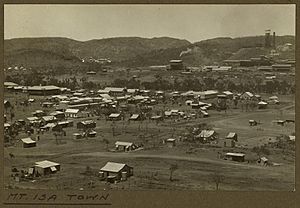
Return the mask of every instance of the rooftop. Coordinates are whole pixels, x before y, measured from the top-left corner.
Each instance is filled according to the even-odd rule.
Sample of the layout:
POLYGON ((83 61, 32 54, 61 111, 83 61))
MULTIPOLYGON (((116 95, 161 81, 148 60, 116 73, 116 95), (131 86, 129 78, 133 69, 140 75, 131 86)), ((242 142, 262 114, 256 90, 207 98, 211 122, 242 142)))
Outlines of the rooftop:
POLYGON ((121 114, 113 113, 108 116, 111 118, 119 117, 120 115, 121 114))
POLYGON ((79 109, 66 109, 65 113, 74 113, 75 114, 79 112, 79 109))
POLYGON ((23 141, 21 142, 28 144, 32 144, 37 142, 35 141, 30 138, 24 138, 20 140, 23 141))
POLYGON ((36 165, 35 166, 43 168, 47 168, 59 165, 61 164, 53 162, 46 160, 42 161, 40 161, 35 163, 36 165))
POLYGON ((114 173, 119 172, 126 166, 126 164, 118 163, 111 162, 107 162, 105 166, 100 169, 101 171, 116 172, 114 173))
POLYGON ((226 153, 226 156, 230 156, 243 157, 246 155, 242 153, 226 153))
POLYGON ((114 143, 116 144, 114 145, 121 146, 127 146, 125 147, 130 146, 134 144, 131 142, 126 142, 118 141, 114 143))
POLYGON ((50 85, 48 86, 32 86, 28 87, 28 90, 59 90, 60 88, 56 86, 50 85))

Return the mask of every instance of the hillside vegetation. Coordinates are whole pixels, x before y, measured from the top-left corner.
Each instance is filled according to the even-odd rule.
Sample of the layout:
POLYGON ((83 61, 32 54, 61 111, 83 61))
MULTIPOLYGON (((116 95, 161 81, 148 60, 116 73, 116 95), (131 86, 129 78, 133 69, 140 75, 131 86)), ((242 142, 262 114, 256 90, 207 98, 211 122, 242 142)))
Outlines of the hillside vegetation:
MULTIPOLYGON (((140 66, 161 65, 168 64, 170 59, 182 59, 187 65, 194 66, 213 64, 218 63, 226 59, 247 59, 268 54, 270 51, 263 48, 264 36, 257 36, 253 37, 229 38, 227 37, 217 38, 191 43, 189 41, 166 37, 154 38, 126 37, 92 40, 83 42, 65 38, 24 38, 4 40, 4 67, 19 65, 40 69, 56 69, 60 68, 69 69, 87 69, 100 68, 97 64, 83 63, 81 59, 86 59, 91 58, 96 59, 107 58, 111 60, 113 65, 132 67, 140 66)), ((295 36, 276 36, 276 44, 281 45, 288 43, 295 45, 295 36)), ((294 58, 294 51, 282 53, 282 58, 294 58)))

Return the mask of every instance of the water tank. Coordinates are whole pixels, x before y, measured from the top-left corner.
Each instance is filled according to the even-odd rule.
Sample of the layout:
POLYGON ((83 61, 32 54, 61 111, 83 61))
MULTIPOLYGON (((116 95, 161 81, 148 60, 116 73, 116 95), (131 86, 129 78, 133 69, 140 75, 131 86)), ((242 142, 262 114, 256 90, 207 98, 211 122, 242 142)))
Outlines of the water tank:
POLYGON ((121 179, 122 181, 126 181, 127 179, 127 172, 122 172, 122 176, 121 179))
POLYGON ((99 175, 100 178, 103 178, 104 176, 104 172, 102 171, 100 171, 98 175, 99 175))

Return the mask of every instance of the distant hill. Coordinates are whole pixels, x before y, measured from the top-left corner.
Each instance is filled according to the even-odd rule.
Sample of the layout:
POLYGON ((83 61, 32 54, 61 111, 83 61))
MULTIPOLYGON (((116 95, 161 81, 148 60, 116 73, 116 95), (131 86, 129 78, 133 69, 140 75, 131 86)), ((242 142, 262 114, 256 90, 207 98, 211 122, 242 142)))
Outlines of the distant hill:
MULTIPOLYGON (((229 38, 227 37, 217 38, 191 43, 189 41, 167 37, 152 38, 126 37, 113 38, 85 41, 78 41, 66 38, 23 38, 4 40, 4 64, 6 68, 8 66, 21 65, 26 67, 62 69, 91 69, 90 63, 82 63, 81 59, 93 58, 94 59, 109 58, 114 65, 126 66, 130 67, 168 64, 170 59, 182 59, 188 65, 204 65, 217 63, 226 59, 246 59, 269 53, 269 50, 263 49, 264 36, 257 36, 253 37, 229 38)), ((288 43, 295 45, 295 36, 276 36, 276 44, 281 45, 288 43)), ((294 51, 284 52, 284 57, 293 58, 294 51)), ((92 66, 98 68, 97 64, 92 66)))
MULTIPOLYGON (((164 64, 168 64, 170 59, 182 59, 187 65, 194 66, 214 64, 217 64, 227 59, 249 59, 255 57, 260 57, 260 55, 267 55, 270 53, 270 49, 266 49, 263 47, 264 43, 264 36, 255 36, 251 37, 247 37, 235 38, 224 37, 205 40, 198 42, 185 46, 174 48, 170 48, 165 50, 161 50, 151 51, 150 53, 146 54, 139 55, 131 59, 122 62, 122 64, 130 66, 138 66, 142 65, 144 66, 164 64)), ((276 46, 283 45, 289 43, 295 45, 295 36, 276 36, 276 46)), ((292 51, 280 53, 279 58, 288 58, 292 59, 295 58, 295 50, 293 49, 292 51)))
POLYGON ((139 55, 148 53, 154 50, 164 50, 170 48, 174 48, 189 45, 190 42, 173 38, 164 37, 160 38, 151 38, 151 39, 135 37, 122 37, 120 38, 115 38, 92 40, 83 42, 65 38, 25 38, 6 40, 4 41, 5 66, 24 63, 22 64, 26 66, 35 66, 40 64, 42 66, 55 63, 63 65, 67 62, 76 63, 82 59, 91 57, 95 59, 108 58, 114 62, 119 62, 130 59, 139 55), (29 53, 24 56, 25 52, 29 53))

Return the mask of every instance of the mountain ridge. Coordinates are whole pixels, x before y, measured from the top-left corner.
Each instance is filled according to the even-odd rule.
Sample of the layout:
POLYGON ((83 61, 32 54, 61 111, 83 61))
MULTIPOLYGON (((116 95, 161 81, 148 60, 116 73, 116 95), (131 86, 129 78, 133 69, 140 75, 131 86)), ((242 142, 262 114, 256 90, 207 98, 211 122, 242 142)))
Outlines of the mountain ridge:
MULTIPOLYGON (((156 37, 152 38, 132 37, 116 37, 100 39, 96 39, 85 41, 80 41, 63 37, 19 38, 4 40, 4 66, 20 64, 31 67, 47 67, 47 62, 53 69, 57 66, 61 67, 66 63, 71 69, 73 63, 75 67, 80 67, 86 63, 81 63, 83 59, 91 58, 96 59, 107 58, 111 60, 114 65, 126 66, 128 67, 167 64, 170 59, 183 59, 184 62, 191 65, 201 65, 210 64, 234 57, 244 58, 244 54, 236 55, 236 53, 247 53, 242 48, 263 48, 264 36, 250 36, 237 38, 225 37, 220 37, 199 41, 192 43, 184 39, 180 39, 169 37, 156 37), (30 54, 25 55, 24 51, 26 51, 30 54), (38 59, 41 63, 35 63, 38 59)), ((278 46, 287 43, 295 44, 295 36, 285 35, 287 36, 276 36, 276 42, 278 46)), ((257 50, 257 52, 253 52, 252 56, 263 55, 258 52, 264 50, 257 50)))

